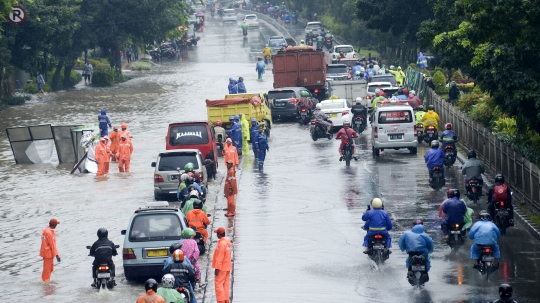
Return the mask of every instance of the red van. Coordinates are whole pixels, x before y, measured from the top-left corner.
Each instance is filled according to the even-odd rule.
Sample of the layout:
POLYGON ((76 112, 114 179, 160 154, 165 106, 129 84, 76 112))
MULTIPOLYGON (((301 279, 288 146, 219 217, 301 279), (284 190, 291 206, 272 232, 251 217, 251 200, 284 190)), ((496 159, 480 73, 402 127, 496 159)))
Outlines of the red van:
POLYGON ((214 128, 207 121, 203 121, 199 122, 187 122, 173 123, 169 124, 167 137, 166 138, 166 150, 183 149, 198 149, 202 154, 204 158, 213 160, 217 168, 218 164, 217 143, 214 134, 214 128))

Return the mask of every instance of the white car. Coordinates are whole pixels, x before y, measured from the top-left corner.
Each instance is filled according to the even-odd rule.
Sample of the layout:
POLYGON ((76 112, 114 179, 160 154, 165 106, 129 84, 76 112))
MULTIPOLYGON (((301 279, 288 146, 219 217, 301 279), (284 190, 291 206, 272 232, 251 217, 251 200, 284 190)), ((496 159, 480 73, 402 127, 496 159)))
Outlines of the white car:
POLYGON ((343 125, 343 120, 344 120, 342 116, 345 111, 346 116, 350 111, 350 107, 346 99, 334 99, 330 100, 325 100, 320 102, 321 106, 322 106, 321 111, 330 117, 334 127, 339 127, 343 125))
POLYGON ((368 105, 368 106, 371 110, 372 105, 371 101, 375 98, 375 90, 377 89, 390 88, 392 87, 392 84, 389 82, 371 82, 367 84, 367 99, 369 100, 368 105))
POLYGON ((397 150, 401 148, 408 148, 411 154, 416 154, 418 145, 416 127, 415 115, 411 106, 405 100, 399 100, 395 101, 385 101, 378 105, 373 115, 371 124, 372 128, 371 139, 373 156, 379 156, 380 152, 385 149, 393 149, 397 150))
POLYGON ((245 17, 243 21, 247 23, 250 27, 258 27, 259 25, 259 20, 257 16, 258 15, 252 14, 247 14, 249 15, 245 15, 245 17))
POLYGON ((323 28, 323 26, 321 22, 308 22, 306 27, 305 29, 305 33, 306 35, 311 34, 318 35, 323 28))
POLYGON ((331 60, 334 61, 338 60, 340 51, 341 52, 343 52, 346 58, 351 59, 357 58, 358 56, 354 49, 352 45, 337 45, 333 47, 333 50, 331 56, 331 60))
POLYGON ((223 18, 222 16, 223 22, 233 21, 235 22, 237 21, 237 17, 236 12, 234 9, 224 9, 223 14, 223 18))

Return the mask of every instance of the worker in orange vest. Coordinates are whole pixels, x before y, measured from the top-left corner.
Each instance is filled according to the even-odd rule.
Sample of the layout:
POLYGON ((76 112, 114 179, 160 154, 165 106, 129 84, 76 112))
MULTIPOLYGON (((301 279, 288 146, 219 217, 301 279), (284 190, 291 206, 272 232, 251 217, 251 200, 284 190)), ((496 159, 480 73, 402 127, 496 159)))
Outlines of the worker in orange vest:
POLYGON ((110 161, 110 152, 109 148, 107 144, 107 137, 102 137, 100 138, 100 142, 95 148, 95 160, 97 161, 98 165, 98 169, 96 175, 96 176, 100 176, 104 175, 108 173, 108 168, 110 161))
POLYGON ((225 160, 225 165, 230 159, 233 163, 233 167, 234 165, 235 167, 239 164, 238 155, 236 147, 232 144, 232 139, 227 137, 226 142, 226 143, 223 149, 223 153, 225 160))
POLYGON ((235 216, 235 197, 238 191, 237 188, 237 182, 235 172, 236 172, 233 166, 233 161, 228 159, 227 163, 227 176, 225 182, 224 189, 224 193, 227 199, 227 212, 224 216, 230 217, 235 216))
POLYGON ((43 259, 42 282, 49 282, 50 280, 51 274, 54 269, 54 260, 55 256, 58 262, 62 261, 61 260, 56 245, 56 238, 54 229, 61 222, 54 218, 49 221, 49 226, 43 229, 42 233, 41 242, 40 255, 43 259))
POLYGON ((220 227, 214 231, 217 234, 218 240, 217 246, 214 252, 212 262, 212 266, 215 270, 215 275, 214 279, 216 296, 217 303, 230 303, 230 273, 232 269, 231 252, 232 254, 232 243, 225 235, 225 228, 220 227))
POLYGON ((202 210, 203 202, 197 199, 193 203, 193 209, 187 213, 186 218, 187 222, 187 226, 196 227, 198 232, 200 232, 203 237, 203 241, 206 243, 208 237, 208 233, 206 229, 209 224, 210 226, 210 221, 206 213, 202 210))
POLYGON ((119 143, 118 152, 117 150, 118 164, 119 172, 129 172, 130 168, 130 165, 131 155, 133 151, 133 143, 129 140, 128 140, 126 135, 124 134, 120 134, 121 142, 119 143))
POLYGON ((116 153, 118 149, 120 138, 120 134, 118 130, 118 126, 114 126, 113 128, 113 132, 109 135, 110 145, 111 157, 111 161, 117 161, 116 154, 116 153))

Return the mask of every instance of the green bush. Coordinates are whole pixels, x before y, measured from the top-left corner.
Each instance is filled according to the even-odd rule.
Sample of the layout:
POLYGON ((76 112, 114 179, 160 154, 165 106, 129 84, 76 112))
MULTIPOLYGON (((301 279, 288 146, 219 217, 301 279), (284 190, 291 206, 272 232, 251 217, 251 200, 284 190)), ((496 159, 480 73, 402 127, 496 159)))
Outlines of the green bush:
POLYGON ((506 135, 514 137, 517 135, 517 124, 515 118, 501 117, 495 121, 495 125, 493 129, 493 130, 497 135, 501 134, 502 135, 506 135))
POLYGON ((92 75, 92 86, 99 87, 113 86, 114 85, 126 81, 128 78, 124 76, 118 68, 110 68, 106 69, 102 69, 94 71, 92 75))
POLYGON ((441 71, 437 71, 433 76, 433 82, 435 86, 435 91, 436 93, 441 95, 447 93, 446 84, 446 79, 444 75, 441 71))
MULTIPOLYGON (((21 91, 24 93, 30 94, 34 94, 38 93, 38 88, 37 83, 35 78, 36 77, 32 78, 32 82, 27 83, 26 85, 21 88, 21 91)), ((43 87, 43 90, 46 92, 51 92, 52 90, 50 85, 47 81, 43 87)))
POLYGON ((27 101, 31 99, 32 98, 28 95, 25 94, 21 95, 15 95, 8 97, 5 101, 6 104, 9 105, 13 106, 16 105, 21 105, 25 103, 27 101))
POLYGON ((473 93, 469 94, 467 94, 460 98, 459 100, 455 105, 458 109, 468 114, 470 113, 473 107, 474 106, 478 104, 483 98, 488 98, 488 96, 483 94, 473 93))
POLYGON ((499 109, 493 103, 493 98, 489 97, 487 98, 483 98, 479 101, 477 105, 473 106, 469 114, 470 117, 487 127, 492 127, 494 123, 499 117, 499 109))
POLYGON ((455 81, 457 82, 459 80, 463 80, 463 78, 462 74, 458 71, 456 71, 453 75, 451 79, 451 81, 455 81))
POLYGON ((137 71, 145 70, 149 70, 152 68, 152 64, 150 62, 144 61, 138 61, 130 64, 130 69, 133 70, 139 70, 137 71))

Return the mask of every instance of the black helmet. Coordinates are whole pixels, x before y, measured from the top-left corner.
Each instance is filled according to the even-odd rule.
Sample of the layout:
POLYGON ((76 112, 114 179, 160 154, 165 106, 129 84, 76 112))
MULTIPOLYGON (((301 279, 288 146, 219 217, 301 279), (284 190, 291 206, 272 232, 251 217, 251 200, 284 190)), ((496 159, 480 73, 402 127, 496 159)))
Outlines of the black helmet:
POLYGON ((423 111, 424 109, 423 105, 419 105, 417 108, 418 111, 423 111))
POLYGON ((497 174, 495 177, 495 182, 504 183, 504 176, 501 174, 497 174))
POLYGON ((182 248, 183 244, 179 242, 177 242, 172 244, 171 244, 169 248, 170 255, 171 254, 175 251, 175 250, 180 249, 182 248))
POLYGON ((145 283, 145 290, 148 291, 150 289, 154 290, 155 293, 157 290, 157 286, 158 284, 156 280, 152 278, 150 279, 148 279, 145 283))
POLYGON ((419 225, 423 225, 423 221, 420 219, 415 219, 413 222, 412 226, 415 227, 413 226, 419 225))
POLYGON ((401 86, 399 89, 398 87, 397 93, 400 95, 404 94, 403 93, 403 89, 401 86))
POLYGON ((448 194, 449 198, 457 197, 459 200, 460 196, 460 192, 459 189, 452 189, 450 190, 449 190, 448 194))
POLYGON ((99 239, 106 238, 108 237, 108 232, 106 228, 99 228, 97 232, 97 235, 99 239))
POLYGON ((185 180, 186 187, 187 186, 188 186, 194 183, 194 178, 188 176, 185 180))
POLYGON ((434 110, 434 105, 430 104, 429 106, 428 104, 428 110, 434 110))
POLYGON ((479 215, 480 220, 488 220, 490 219, 490 215, 489 214, 486 210, 482 210, 479 215))
POLYGON ((198 199, 194 201, 193 204, 193 208, 196 209, 202 209, 203 203, 201 200, 198 199))
POLYGON ((477 155, 475 151, 474 150, 470 150, 468 153, 468 159, 475 158, 477 157, 477 155))
POLYGON ((504 283, 499 286, 499 294, 501 298, 511 298, 513 293, 513 291, 512 287, 508 284, 504 283))

